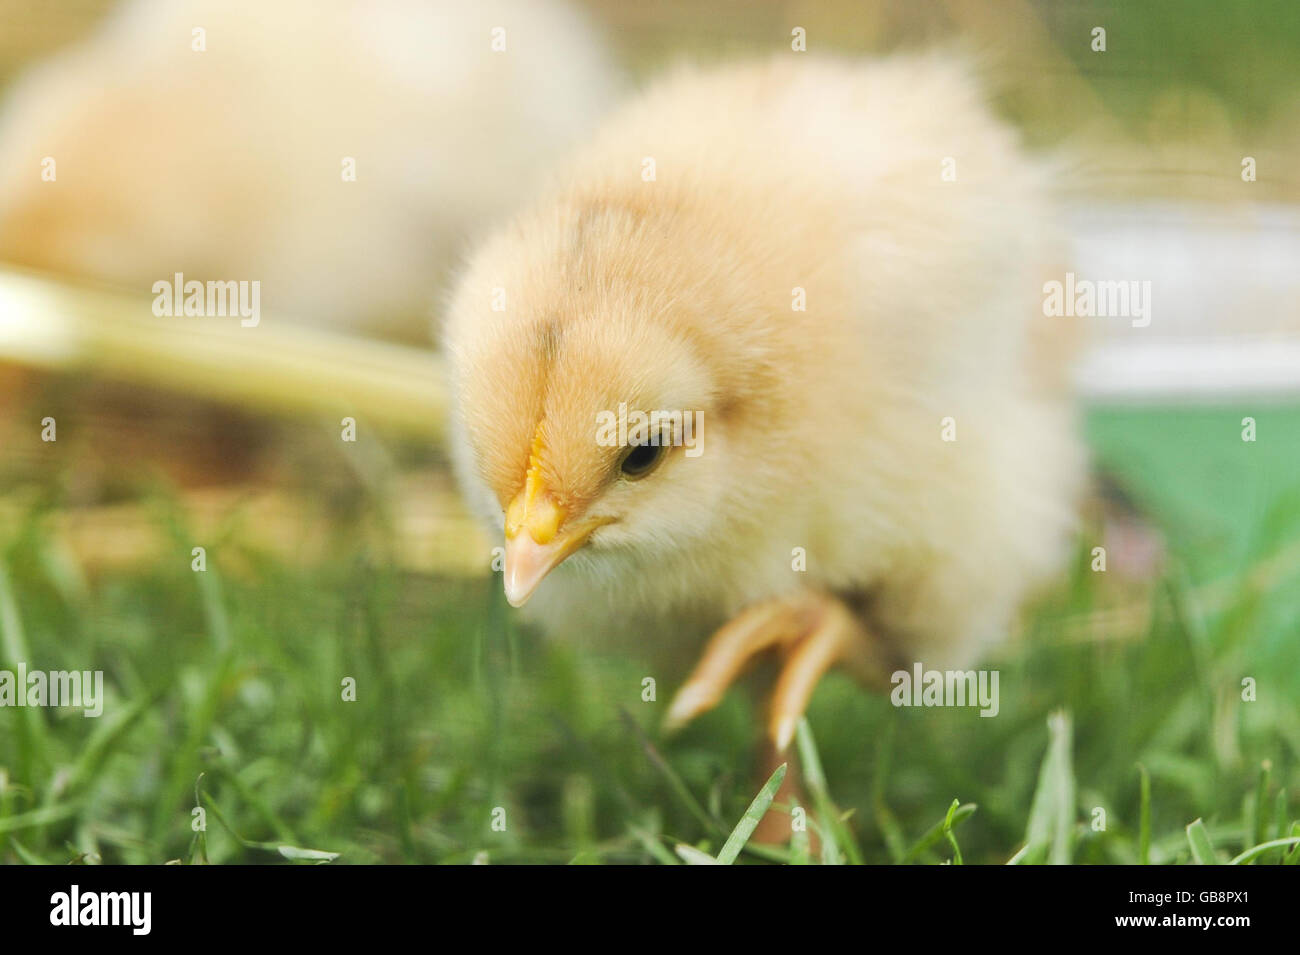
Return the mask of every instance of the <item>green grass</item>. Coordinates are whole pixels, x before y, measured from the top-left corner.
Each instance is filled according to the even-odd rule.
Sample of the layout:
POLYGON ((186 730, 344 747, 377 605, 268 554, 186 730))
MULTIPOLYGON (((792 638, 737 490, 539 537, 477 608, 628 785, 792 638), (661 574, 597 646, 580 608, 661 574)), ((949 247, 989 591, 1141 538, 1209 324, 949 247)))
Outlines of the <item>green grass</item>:
POLYGON ((1089 570, 1089 533, 1067 580, 1035 610, 1023 639, 1000 649, 1001 713, 985 720, 973 710, 898 708, 834 673, 819 689, 795 746, 808 799, 808 828, 782 847, 754 846, 747 835, 776 785, 762 788, 755 757, 756 697, 743 686, 681 734, 665 739, 656 730, 674 683, 663 674, 655 703, 641 700, 646 664, 611 649, 547 640, 518 626, 495 581, 440 580, 399 571, 383 547, 385 478, 370 476, 335 508, 336 542, 325 561, 301 568, 250 549, 235 530, 208 543, 208 571, 193 573, 185 511, 169 491, 144 491, 174 544, 172 558, 139 570, 89 574, 46 530, 68 475, 31 473, 12 479, 33 503, 0 540, 0 668, 104 669, 108 700, 100 720, 62 709, 0 709, 0 862, 321 862, 811 862, 976 863, 1297 862, 1300 831, 1300 562, 1282 560, 1300 530, 1300 410, 1258 410, 1260 442, 1241 448, 1238 410, 1096 413, 1088 428, 1099 460, 1170 535, 1170 554, 1149 600, 1150 624, 1131 636, 1066 641, 1065 621, 1132 599, 1117 581, 1089 570), (1255 679, 1256 701, 1242 700, 1244 678, 1255 679), (346 678, 355 680, 356 702, 342 699, 346 678), (194 831, 196 805, 204 810, 206 830, 194 831))

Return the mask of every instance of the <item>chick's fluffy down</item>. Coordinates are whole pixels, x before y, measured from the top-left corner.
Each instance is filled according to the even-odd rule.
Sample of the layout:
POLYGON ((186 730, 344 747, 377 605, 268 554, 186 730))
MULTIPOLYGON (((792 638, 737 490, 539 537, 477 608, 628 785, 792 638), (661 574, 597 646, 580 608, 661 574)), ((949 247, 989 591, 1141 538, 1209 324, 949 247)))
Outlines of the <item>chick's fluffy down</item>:
POLYGON ((499 533, 505 505, 523 484, 534 433, 544 437, 543 477, 574 514, 612 518, 544 582, 530 607, 555 630, 617 633, 634 620, 668 621, 666 634, 715 626, 755 601, 810 587, 844 596, 904 659, 955 665, 1010 630, 1016 610, 1033 586, 1061 567, 1068 545, 1083 464, 1064 387, 1065 329, 1042 314, 1041 287, 1056 259, 1045 172, 1021 152, 1012 131, 992 115, 968 69, 939 56, 858 63, 788 57, 766 63, 675 73, 621 110, 573 162, 551 193, 477 251, 453 297, 445 333, 453 365, 460 478, 472 503, 499 533), (673 454, 653 475, 634 483, 618 480, 609 450, 594 447, 595 415, 623 401, 633 408, 699 410, 705 423, 700 457, 673 454), (806 571, 792 569, 795 548, 806 551, 806 571))

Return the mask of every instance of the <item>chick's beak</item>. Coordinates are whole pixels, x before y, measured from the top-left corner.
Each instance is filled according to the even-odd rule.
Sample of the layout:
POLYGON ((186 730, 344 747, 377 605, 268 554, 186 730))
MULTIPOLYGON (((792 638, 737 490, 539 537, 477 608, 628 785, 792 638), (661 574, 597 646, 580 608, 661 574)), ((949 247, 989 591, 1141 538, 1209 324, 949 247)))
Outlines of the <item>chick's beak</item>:
POLYGON ((507 509, 505 532, 506 537, 504 583, 507 600, 513 606, 518 607, 524 604, 551 570, 583 545, 600 522, 588 523, 560 530, 565 518, 565 511, 548 493, 537 494, 533 488, 528 488, 518 494, 507 509))

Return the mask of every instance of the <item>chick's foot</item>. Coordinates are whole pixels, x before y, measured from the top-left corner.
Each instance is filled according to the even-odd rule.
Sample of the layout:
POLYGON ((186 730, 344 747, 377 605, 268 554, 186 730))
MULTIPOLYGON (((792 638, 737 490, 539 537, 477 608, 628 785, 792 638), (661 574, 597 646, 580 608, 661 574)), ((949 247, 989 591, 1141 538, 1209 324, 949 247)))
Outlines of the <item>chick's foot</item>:
POLYGON ((805 592, 798 595, 762 602, 746 609, 722 627, 711 638, 699 663, 670 706, 664 729, 677 729, 718 703, 728 687, 758 654, 774 649, 784 661, 769 703, 768 737, 778 753, 787 750, 818 681, 831 666, 841 663, 863 683, 878 683, 884 670, 882 653, 860 620, 838 599, 825 593, 805 592))

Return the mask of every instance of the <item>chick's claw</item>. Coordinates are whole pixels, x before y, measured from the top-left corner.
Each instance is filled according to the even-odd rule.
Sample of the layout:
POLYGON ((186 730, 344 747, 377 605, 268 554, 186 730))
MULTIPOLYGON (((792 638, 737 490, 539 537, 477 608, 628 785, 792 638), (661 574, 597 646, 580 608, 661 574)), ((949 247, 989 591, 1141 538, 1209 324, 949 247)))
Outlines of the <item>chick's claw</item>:
POLYGON ((817 684, 826 671, 837 662, 859 663, 872 653, 866 632, 848 610, 839 602, 828 598, 822 606, 812 627, 791 648, 772 695, 769 722, 769 736, 778 753, 787 749, 793 739, 798 721, 803 714, 817 684))

